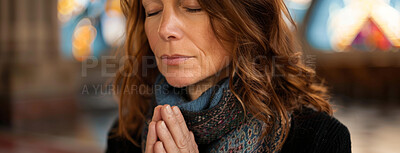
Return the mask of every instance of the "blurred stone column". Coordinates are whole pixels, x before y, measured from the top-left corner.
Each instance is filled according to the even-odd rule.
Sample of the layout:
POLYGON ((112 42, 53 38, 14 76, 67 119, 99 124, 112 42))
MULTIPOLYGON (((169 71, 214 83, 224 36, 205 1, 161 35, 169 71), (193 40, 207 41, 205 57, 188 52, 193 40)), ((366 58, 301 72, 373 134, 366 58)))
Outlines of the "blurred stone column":
POLYGON ((13 52, 9 51, 14 47, 13 43, 15 38, 10 34, 13 29, 14 28, 10 27, 11 22, 15 21, 15 14, 12 9, 9 8, 9 7, 13 8, 14 4, 12 0, 10 4, 10 2, 5 0, 1 0, 0 3, 0 126, 4 126, 9 127, 11 126, 11 109, 12 111, 11 102, 11 76, 13 56, 13 52))
POLYGON ((57 15, 57 0, 1 0, 0 8, 1 14, 1 43, 1 90, 1 121, 3 121, 3 114, 9 114, 4 116, 5 125, 12 125, 17 128, 19 127, 23 128, 32 123, 49 118, 53 118, 69 116, 76 114, 75 89, 77 89, 79 82, 79 63, 61 58, 59 46, 59 29, 57 15))

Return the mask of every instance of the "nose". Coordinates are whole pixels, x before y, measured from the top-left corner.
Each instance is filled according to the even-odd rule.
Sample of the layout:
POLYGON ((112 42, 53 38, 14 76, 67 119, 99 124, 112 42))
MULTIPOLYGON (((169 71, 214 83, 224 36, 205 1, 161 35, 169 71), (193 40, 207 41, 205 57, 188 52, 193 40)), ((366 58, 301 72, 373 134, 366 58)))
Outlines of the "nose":
POLYGON ((183 33, 181 29, 181 22, 174 11, 172 9, 164 8, 164 10, 162 12, 162 16, 160 24, 158 31, 159 35, 162 39, 166 41, 177 40, 181 39, 183 35, 183 33))

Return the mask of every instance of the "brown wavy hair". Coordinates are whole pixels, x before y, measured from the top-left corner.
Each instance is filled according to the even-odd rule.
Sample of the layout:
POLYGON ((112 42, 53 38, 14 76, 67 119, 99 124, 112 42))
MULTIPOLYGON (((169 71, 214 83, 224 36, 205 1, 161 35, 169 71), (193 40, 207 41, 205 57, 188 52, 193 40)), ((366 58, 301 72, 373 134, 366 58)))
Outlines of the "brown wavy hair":
MULTIPOLYGON (((311 107, 321 112, 325 112, 332 115, 332 108, 328 101, 329 97, 327 89, 315 75, 315 71, 304 64, 301 50, 294 34, 296 29, 295 23, 290 16, 286 6, 282 0, 198 0, 203 10, 209 15, 213 31, 219 40, 228 42, 234 48, 231 52, 232 60, 229 71, 230 80, 236 74, 239 79, 240 87, 235 91, 231 80, 230 87, 235 96, 241 103, 244 109, 268 125, 261 137, 266 136, 279 122, 283 125, 283 133, 287 137, 290 127, 289 113, 304 106, 311 107)), ((124 47, 124 56, 128 57, 122 68, 116 73, 115 85, 119 87, 119 120, 116 135, 125 137, 139 147, 138 140, 149 110, 152 96, 149 91, 154 83, 156 76, 160 73, 155 65, 149 66, 144 62, 143 56, 154 57, 149 45, 144 29, 145 13, 141 0, 121 0, 121 7, 127 20, 126 29, 126 39, 124 47), (132 90, 134 86, 137 90, 132 90)), ((282 135, 282 139, 287 138, 282 135)))

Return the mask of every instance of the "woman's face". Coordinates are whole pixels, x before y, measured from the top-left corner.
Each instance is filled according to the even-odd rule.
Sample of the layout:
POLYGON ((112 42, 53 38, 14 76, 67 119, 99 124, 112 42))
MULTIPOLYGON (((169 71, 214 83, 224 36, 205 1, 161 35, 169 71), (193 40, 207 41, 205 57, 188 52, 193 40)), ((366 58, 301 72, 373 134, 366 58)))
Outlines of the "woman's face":
POLYGON ((151 48, 154 54, 159 71, 165 76, 169 84, 176 87, 182 87, 196 83, 211 76, 229 65, 231 59, 228 53, 219 42, 214 34, 210 23, 208 14, 201 8, 197 0, 141 0, 146 12, 145 31, 151 48))

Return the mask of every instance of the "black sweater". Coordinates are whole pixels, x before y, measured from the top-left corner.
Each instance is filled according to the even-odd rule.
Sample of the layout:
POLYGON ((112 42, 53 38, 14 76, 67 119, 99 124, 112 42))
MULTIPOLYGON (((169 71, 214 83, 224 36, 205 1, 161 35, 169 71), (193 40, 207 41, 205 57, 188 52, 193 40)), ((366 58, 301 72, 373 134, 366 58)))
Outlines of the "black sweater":
MULTIPOLYGON (((300 111, 296 111, 293 113, 290 131, 288 136, 284 144, 280 153, 351 153, 351 146, 350 135, 348 130, 346 126, 345 126, 336 119, 330 116, 325 113, 315 111, 309 108, 304 108, 300 111)), ((126 139, 117 137, 118 138, 108 138, 107 144, 106 153, 137 153, 141 152, 141 148, 134 146, 131 142, 126 139)), ((112 128, 116 128, 118 124, 115 122, 112 128)), ((109 132, 109 136, 114 133, 109 132)))

